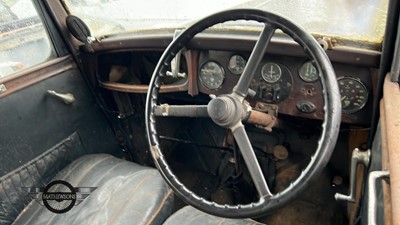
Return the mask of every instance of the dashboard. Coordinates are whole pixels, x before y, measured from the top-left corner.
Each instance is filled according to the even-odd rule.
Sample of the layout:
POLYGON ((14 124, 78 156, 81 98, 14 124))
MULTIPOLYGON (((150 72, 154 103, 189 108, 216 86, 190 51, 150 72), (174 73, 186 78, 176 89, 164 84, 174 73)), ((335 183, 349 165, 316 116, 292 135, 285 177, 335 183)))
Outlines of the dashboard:
MULTIPOLYGON (((318 119, 322 119, 324 114, 322 93, 323 89, 321 85, 319 73, 311 60, 306 58, 300 58, 277 55, 264 56, 251 83, 251 87, 253 94, 249 101, 255 103, 265 103, 277 106, 279 113, 307 118, 318 119)), ((238 81, 249 56, 250 55, 242 52, 216 51, 202 51, 199 58, 198 81, 199 91, 206 94, 213 94, 217 95, 230 93, 233 87, 238 81)), ((363 124, 365 119, 370 118, 372 89, 371 77, 369 69, 360 67, 356 67, 343 64, 333 64, 336 74, 341 97, 343 118, 343 122, 363 124)))
MULTIPOLYGON (((303 118, 321 120, 324 114, 322 93, 323 89, 320 80, 319 72, 312 61, 300 50, 295 47, 292 43, 272 41, 255 74, 250 87, 248 100, 251 105, 256 108, 263 105, 276 110, 277 113, 303 118)), ((253 42, 251 39, 222 41, 218 39, 208 38, 201 38, 195 41, 183 53, 179 64, 175 70, 179 70, 179 75, 171 75, 172 67, 163 80, 160 92, 185 92, 192 96, 200 94, 211 95, 229 94, 240 78, 251 52, 253 42)), ((369 125, 372 111, 372 104, 374 93, 374 84, 377 73, 376 64, 379 54, 338 48, 327 51, 335 71, 341 96, 343 123, 359 125, 369 125)), ((105 51, 96 54, 95 61, 95 68, 92 72, 96 74, 102 88, 114 91, 133 93, 146 93, 149 80, 162 52, 152 49, 135 49, 133 42, 124 49, 105 51)), ((109 48, 115 48, 114 44, 109 48)))

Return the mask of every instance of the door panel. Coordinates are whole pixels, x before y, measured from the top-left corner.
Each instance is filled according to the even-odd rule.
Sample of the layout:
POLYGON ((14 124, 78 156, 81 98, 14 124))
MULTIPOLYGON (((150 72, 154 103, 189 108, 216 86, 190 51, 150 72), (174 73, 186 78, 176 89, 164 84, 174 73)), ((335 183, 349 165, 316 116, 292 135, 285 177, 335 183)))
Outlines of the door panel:
MULTIPOLYGON (((52 74, 58 68, 63 68, 59 65, 56 67, 50 65, 42 70, 46 73, 37 76, 49 77, 49 73, 55 76, 53 76, 9 95, 3 96, 0 100, 0 162, 0 176, 4 175, 9 172, 17 168, 55 145, 76 131, 81 138, 83 143, 89 152, 113 152, 117 150, 117 146, 112 132, 102 111, 95 101, 83 78, 68 56, 62 63, 64 68, 71 68, 56 74, 52 74), (60 93, 70 93, 74 95, 76 100, 73 104, 67 105, 59 99, 47 94, 47 90, 54 90, 60 93)), ((14 80, 14 84, 10 81, 4 84, 6 88, 11 87, 8 91, 12 92, 18 89, 18 80, 22 79, 26 83, 20 83, 21 86, 30 82, 21 77, 14 80)))
POLYGON ((22 210, 31 200, 28 192, 24 191, 23 187, 43 187, 64 167, 72 161, 82 155, 92 153, 109 153, 115 155, 121 153, 111 126, 87 85, 75 62, 65 49, 65 45, 57 30, 52 22, 43 4, 39 1, 26 0, 8 1, 12 6, 7 5, 5 1, 0 0, 1 19, 6 21, 0 21, 0 224, 11 224, 22 210), (53 90, 61 94, 70 93, 76 98, 73 104, 66 104, 61 100, 48 94, 47 90, 53 90), (7 12, 12 16, 6 18, 3 12, 7 12), (24 6, 22 11, 19 6, 24 6))
POLYGON ((54 177, 56 173, 72 161, 82 155, 92 153, 108 153, 117 155, 120 149, 114 137, 114 133, 105 115, 95 100, 86 83, 71 57, 64 57, 49 62, 17 76, 3 78, 0 82, 6 90, 0 96, 0 220, 0 224, 11 224, 21 211, 31 200, 28 193, 21 187, 43 187, 54 177), (74 95, 76 101, 69 105, 59 99, 47 94, 47 90, 54 90, 60 93, 70 93, 74 95))

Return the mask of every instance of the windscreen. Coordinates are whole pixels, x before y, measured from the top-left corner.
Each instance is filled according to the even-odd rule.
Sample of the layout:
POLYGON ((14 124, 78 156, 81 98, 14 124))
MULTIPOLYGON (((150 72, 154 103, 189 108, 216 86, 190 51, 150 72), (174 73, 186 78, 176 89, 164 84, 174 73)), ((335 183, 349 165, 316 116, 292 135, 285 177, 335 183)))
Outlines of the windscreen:
MULTIPOLYGON (((182 29, 192 22, 208 15, 225 9, 236 8, 253 8, 265 10, 281 15, 293 21, 311 33, 326 36, 363 42, 380 43, 383 39, 388 4, 388 0, 270 0, 203 0, 199 1, 185 0, 147 0, 143 1, 123 0, 64 0, 69 12, 83 19, 89 26, 94 36, 113 34, 124 32, 139 32, 145 30, 165 30, 182 29)), ((240 29, 247 30, 260 28, 254 23, 247 23, 238 20, 235 24, 240 25, 240 29)), ((227 30, 233 26, 226 26, 227 30)))

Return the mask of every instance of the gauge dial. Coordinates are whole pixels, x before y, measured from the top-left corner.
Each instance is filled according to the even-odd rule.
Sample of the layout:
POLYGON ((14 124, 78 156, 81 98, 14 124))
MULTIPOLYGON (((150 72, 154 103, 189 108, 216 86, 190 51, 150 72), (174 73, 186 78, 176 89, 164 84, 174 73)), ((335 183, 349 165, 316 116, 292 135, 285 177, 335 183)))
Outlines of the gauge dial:
POLYGON ((243 71, 245 67, 246 63, 246 60, 241 56, 237 54, 236 54, 232 56, 231 56, 228 63, 228 67, 229 71, 236 75, 240 75, 243 71))
POLYGON ((366 105, 368 98, 368 91, 364 84, 358 79, 357 78, 349 77, 340 77, 342 78, 338 78, 338 83, 341 96, 342 110, 343 114, 349 114, 354 113, 360 110, 366 105))
POLYGON ((275 63, 265 63, 267 64, 263 65, 261 72, 261 74, 264 80, 269 83, 274 83, 278 81, 281 77, 282 73, 282 71, 279 65, 275 63))
MULTIPOLYGON (((274 78, 276 81, 272 83, 273 79, 272 80, 268 78, 262 77, 260 72, 254 77, 256 78, 252 80, 250 88, 256 92, 255 98, 258 98, 267 103, 278 103, 283 101, 289 97, 292 91, 293 87, 293 78, 291 72, 287 66, 282 65, 278 68, 280 68, 280 76, 274 78)), ((269 67, 267 66, 264 65, 264 70, 269 67)), ((278 70, 273 66, 272 70, 278 70)), ((269 66, 270 71, 272 69, 269 66)))
POLYGON ((202 65, 200 69, 199 76, 201 84, 206 87, 210 89, 215 89, 219 88, 222 84, 224 80, 224 71, 222 67, 218 64, 215 62, 209 61, 202 65))
POLYGON ((299 74, 300 78, 306 82, 313 82, 317 81, 319 77, 318 72, 318 71, 311 61, 307 61, 301 66, 299 70, 299 74))

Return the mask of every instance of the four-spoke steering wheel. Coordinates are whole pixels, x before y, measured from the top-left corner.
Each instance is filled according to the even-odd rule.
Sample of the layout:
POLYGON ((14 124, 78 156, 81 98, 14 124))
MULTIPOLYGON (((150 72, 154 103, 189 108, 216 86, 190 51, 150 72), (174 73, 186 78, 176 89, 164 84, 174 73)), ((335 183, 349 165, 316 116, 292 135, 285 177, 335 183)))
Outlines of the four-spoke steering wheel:
MULTIPOLYGON (((151 152, 156 166, 166 181, 178 196, 191 205, 207 213, 224 217, 236 218, 257 217, 265 215, 290 202, 304 191, 314 177, 318 176, 327 164, 336 143, 340 124, 341 112, 340 96, 334 71, 329 59, 319 44, 312 36, 289 20, 269 12, 253 9, 234 9, 217 13, 200 20, 181 32, 179 36, 171 42, 161 57, 156 67, 150 82, 146 102, 146 129, 151 152), (160 106, 158 102, 158 96, 162 78, 165 74, 170 62, 183 47, 187 45, 194 36, 207 28, 219 23, 235 20, 252 20, 265 24, 238 82, 230 94, 215 97, 207 105, 201 106, 197 105, 169 106, 170 109, 174 109, 177 113, 170 116, 189 116, 193 114, 208 116, 218 125, 231 130, 249 171, 258 193, 259 200, 250 204, 232 205, 224 205, 209 201, 197 195, 183 185, 171 169, 161 151, 156 126, 156 116, 160 114, 160 106), (273 35, 276 29, 280 29, 291 37, 302 46, 305 52, 313 59, 318 70, 323 89, 324 109, 324 118, 322 126, 322 132, 318 142, 318 146, 308 165, 297 179, 283 191, 275 194, 271 193, 256 157, 242 122, 243 115, 245 115, 248 107, 244 100, 248 94, 251 81, 273 35)), ((168 112, 163 114, 164 116, 168 116, 168 112)))

